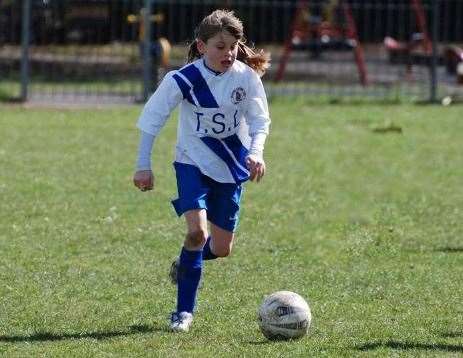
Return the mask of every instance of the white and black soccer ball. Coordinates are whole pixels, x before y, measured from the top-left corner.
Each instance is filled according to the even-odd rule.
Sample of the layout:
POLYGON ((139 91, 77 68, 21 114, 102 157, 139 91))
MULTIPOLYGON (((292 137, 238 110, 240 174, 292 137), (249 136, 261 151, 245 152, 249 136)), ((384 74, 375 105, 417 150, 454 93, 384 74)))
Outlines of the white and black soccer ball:
POLYGON ((293 292, 287 291, 278 291, 266 297, 260 307, 258 313, 258 319, 260 328, 265 337, 271 340, 278 340, 297 339, 302 337, 307 334, 311 323, 312 315, 308 303, 299 295, 293 292))

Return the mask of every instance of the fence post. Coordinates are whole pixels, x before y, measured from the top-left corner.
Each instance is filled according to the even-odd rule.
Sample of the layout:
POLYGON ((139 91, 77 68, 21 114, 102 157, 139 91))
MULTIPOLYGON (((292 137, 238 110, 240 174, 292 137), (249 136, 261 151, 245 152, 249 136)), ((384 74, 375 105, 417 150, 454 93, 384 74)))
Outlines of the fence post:
POLYGON ((151 18, 152 0, 144 0, 144 13, 142 14, 144 23, 143 24, 144 37, 143 38, 143 101, 147 100, 151 92, 152 88, 152 70, 153 72, 152 64, 151 41, 151 18))
POLYGON ((28 96, 29 72, 29 57, 30 35, 30 24, 31 4, 31 0, 23 0, 22 17, 21 49, 21 80, 20 101, 26 101, 28 96))
POLYGON ((439 38, 438 34, 439 30, 439 0, 432 0, 432 9, 431 7, 432 15, 432 53, 430 71, 430 79, 431 77, 430 86, 430 94, 429 101, 434 104, 437 100, 437 93, 438 81, 437 77, 438 63, 438 42, 439 38))

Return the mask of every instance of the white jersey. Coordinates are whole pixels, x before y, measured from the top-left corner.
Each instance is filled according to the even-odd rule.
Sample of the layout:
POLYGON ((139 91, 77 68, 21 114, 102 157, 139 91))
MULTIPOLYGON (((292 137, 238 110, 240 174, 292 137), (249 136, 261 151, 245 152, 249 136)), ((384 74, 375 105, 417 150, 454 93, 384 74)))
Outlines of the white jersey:
POLYGON ((177 136, 176 162, 195 165, 205 175, 221 183, 241 183, 249 178, 249 173, 245 163, 252 137, 259 133, 268 134, 270 121, 266 96, 262 83, 257 73, 247 65, 237 60, 229 70, 221 74, 217 74, 206 66, 202 58, 177 70, 167 73, 157 89, 145 105, 137 124, 138 128, 153 135, 157 135, 176 106, 181 102, 177 136))

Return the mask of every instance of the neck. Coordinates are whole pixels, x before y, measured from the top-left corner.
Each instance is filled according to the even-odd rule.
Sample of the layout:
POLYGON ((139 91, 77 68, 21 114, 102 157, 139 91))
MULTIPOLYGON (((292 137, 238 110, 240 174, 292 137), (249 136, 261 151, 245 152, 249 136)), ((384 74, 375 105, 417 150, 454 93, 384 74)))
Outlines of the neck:
POLYGON ((215 70, 208 65, 206 60, 207 59, 203 58, 203 63, 206 68, 210 71, 214 73, 215 75, 219 75, 223 73, 219 71, 217 71, 215 70))

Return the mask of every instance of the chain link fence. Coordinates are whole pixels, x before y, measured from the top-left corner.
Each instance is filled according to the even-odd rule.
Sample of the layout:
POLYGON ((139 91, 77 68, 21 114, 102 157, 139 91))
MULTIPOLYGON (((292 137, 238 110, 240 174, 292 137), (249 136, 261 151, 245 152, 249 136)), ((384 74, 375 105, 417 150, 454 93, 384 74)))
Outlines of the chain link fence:
POLYGON ((315 100, 323 99, 424 100, 448 98, 463 100, 463 0, 367 0, 363 1, 331 0, 322 1, 230 0, 169 0, 2 0, 0 6, 0 100, 40 100, 94 103, 144 101, 167 71, 184 65, 188 43, 193 39, 194 28, 205 15, 218 8, 232 9, 244 22, 247 41, 272 53, 272 66, 263 79, 270 96, 304 95, 315 100))

